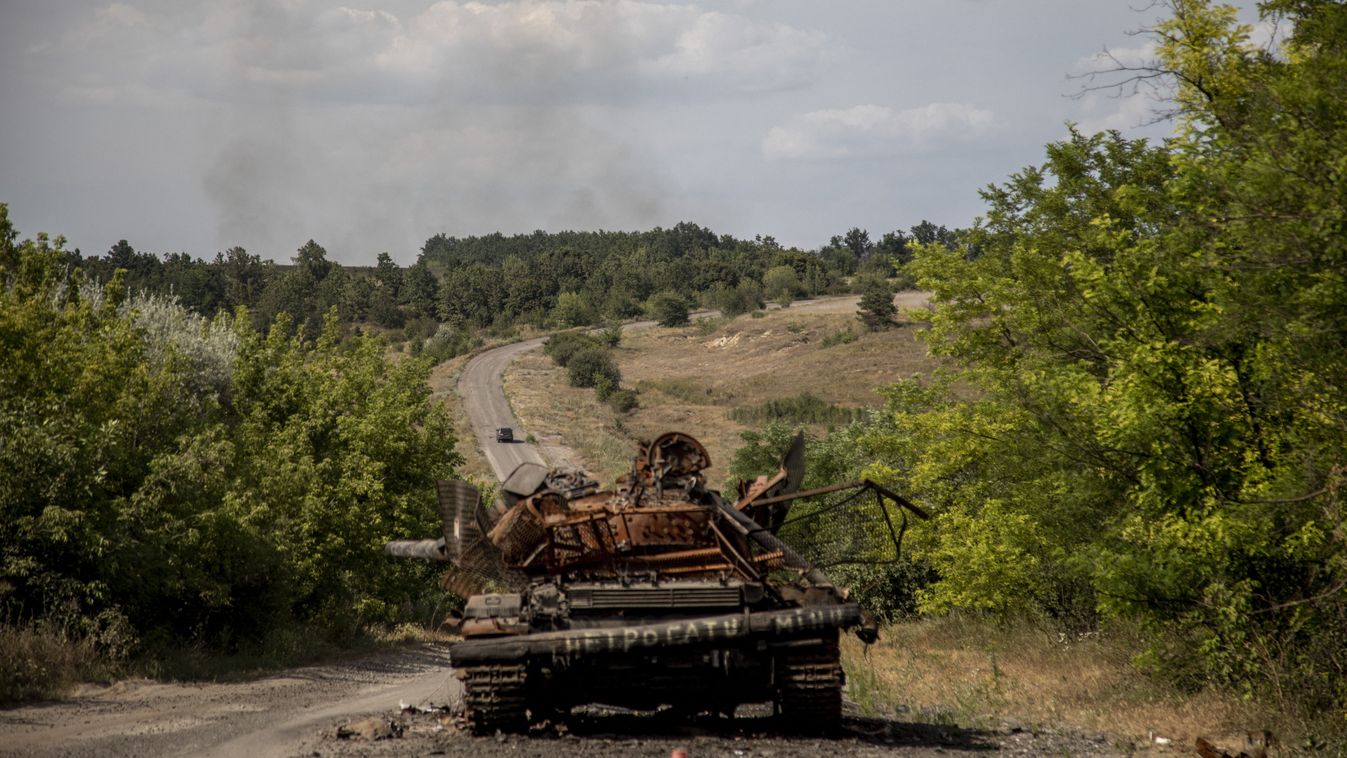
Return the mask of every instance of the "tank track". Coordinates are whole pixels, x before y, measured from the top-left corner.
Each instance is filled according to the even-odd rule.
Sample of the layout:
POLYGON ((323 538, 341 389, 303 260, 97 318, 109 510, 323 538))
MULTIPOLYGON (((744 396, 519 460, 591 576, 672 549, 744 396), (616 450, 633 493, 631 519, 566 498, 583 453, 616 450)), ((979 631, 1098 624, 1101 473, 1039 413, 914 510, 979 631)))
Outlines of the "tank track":
POLYGON ((792 731, 808 733, 832 732, 840 727, 842 713, 842 691, 845 678, 841 667, 836 635, 819 645, 794 649, 778 655, 776 662, 776 683, 777 703, 782 723, 792 731))
POLYGON ((464 695, 465 713, 475 734, 490 735, 499 731, 503 733, 525 733, 528 728, 527 672, 525 664, 497 664, 466 667, 464 671, 464 695))

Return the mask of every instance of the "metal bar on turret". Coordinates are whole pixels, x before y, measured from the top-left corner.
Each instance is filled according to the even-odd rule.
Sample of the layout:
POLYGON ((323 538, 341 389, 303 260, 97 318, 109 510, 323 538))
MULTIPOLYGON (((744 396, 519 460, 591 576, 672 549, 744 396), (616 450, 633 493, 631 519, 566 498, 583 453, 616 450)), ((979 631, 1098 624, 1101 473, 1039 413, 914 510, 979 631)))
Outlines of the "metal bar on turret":
POLYGON ((751 518, 717 497, 715 500, 720 512, 726 516, 727 523, 767 552, 778 552, 782 555, 784 566, 801 571, 808 581, 817 587, 834 587, 830 579, 786 544, 751 518))

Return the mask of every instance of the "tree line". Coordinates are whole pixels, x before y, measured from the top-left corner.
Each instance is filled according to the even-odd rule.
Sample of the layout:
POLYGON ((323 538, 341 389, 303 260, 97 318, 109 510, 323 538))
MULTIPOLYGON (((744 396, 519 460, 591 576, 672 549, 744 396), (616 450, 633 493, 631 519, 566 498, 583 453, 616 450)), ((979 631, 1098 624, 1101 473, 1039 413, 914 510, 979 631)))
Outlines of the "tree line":
POLYGON ((540 232, 508 236, 500 234, 461 238, 437 234, 426 241, 415 264, 401 267, 384 251, 370 267, 344 266, 328 258, 327 251, 312 239, 299 248, 288 264, 276 264, 235 246, 208 261, 177 252, 160 257, 119 240, 105 255, 84 257, 79 251, 62 251, 62 261, 95 281, 108 282, 120 270, 127 291, 172 295, 184 306, 206 317, 247 307, 256 328, 267 329, 282 312, 311 338, 321 331, 324 315, 335 307, 340 322, 403 332, 404 338, 427 345, 441 324, 447 324, 456 344, 469 345, 469 336, 484 328, 505 329, 525 323, 542 328, 587 325, 627 318, 676 304, 717 308, 731 315, 759 308, 766 300, 787 303, 799 297, 853 291, 880 283, 889 290, 906 285, 900 276, 915 244, 934 243, 953 245, 958 233, 924 220, 907 231, 892 231, 873 243, 867 231, 855 227, 814 251, 783 247, 768 235, 744 241, 688 222, 643 232, 540 232))

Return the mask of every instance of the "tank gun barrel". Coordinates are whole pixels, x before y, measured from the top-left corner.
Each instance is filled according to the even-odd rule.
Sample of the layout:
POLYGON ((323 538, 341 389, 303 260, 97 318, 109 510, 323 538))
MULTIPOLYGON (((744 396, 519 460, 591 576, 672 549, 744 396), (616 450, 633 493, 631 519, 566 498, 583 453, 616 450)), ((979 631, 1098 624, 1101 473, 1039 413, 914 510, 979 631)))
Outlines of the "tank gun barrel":
POLYGON ((404 540, 398 540, 387 542, 384 548, 385 553, 392 556, 445 562, 449 560, 445 550, 445 539, 404 540))

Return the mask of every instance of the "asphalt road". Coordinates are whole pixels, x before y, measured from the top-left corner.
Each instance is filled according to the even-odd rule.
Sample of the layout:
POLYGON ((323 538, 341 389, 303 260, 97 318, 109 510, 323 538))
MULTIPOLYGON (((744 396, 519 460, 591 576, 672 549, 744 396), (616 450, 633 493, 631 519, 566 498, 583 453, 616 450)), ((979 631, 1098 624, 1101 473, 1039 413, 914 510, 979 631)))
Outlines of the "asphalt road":
POLYGON ((458 379, 457 390, 477 441, 498 480, 503 481, 521 462, 546 463, 533 445, 521 442, 525 435, 505 396, 502 384, 504 371, 516 356, 543 345, 543 337, 507 345, 482 352, 467 363, 458 379), (517 441, 512 443, 496 442, 495 430, 500 427, 509 427, 514 430, 517 441))

